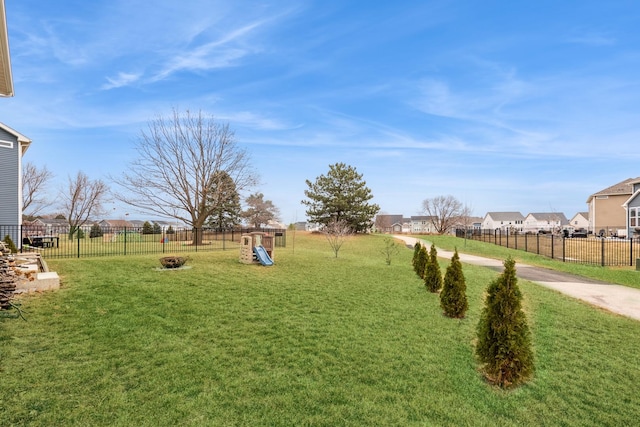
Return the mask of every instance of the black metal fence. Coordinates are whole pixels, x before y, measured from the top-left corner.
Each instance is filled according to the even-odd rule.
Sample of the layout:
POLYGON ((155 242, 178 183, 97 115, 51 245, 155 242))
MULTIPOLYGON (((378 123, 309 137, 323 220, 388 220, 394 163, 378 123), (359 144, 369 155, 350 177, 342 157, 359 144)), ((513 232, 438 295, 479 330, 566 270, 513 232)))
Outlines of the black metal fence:
POLYGON ((262 232, 274 236, 274 247, 286 247, 286 229, 250 228, 218 229, 201 228, 203 229, 173 227, 152 232, 142 227, 83 227, 73 230, 68 226, 0 225, 0 239, 4 240, 8 236, 15 245, 19 252, 39 252, 44 259, 68 258, 165 253, 171 254, 220 250, 239 250, 242 235, 254 232, 262 232))
POLYGON ((518 233, 506 230, 468 230, 458 229, 455 236, 491 243, 509 248, 526 251, 565 262, 606 266, 633 266, 640 257, 640 238, 602 238, 591 235, 584 237, 568 237, 564 235, 550 234, 538 234, 518 233))

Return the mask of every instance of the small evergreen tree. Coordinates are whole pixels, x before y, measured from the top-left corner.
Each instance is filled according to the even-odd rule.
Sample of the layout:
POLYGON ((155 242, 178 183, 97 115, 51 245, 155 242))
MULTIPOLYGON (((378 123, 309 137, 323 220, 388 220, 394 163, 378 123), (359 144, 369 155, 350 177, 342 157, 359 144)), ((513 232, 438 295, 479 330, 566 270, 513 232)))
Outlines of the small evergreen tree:
POLYGON ((95 223, 91 226, 89 238, 103 237, 103 232, 99 224, 95 223))
POLYGON ((521 307, 522 296, 517 283, 515 261, 510 257, 505 260, 503 273, 489 285, 484 308, 481 315, 477 330, 478 338, 476 354, 482 364, 485 377, 491 382, 503 387, 508 387, 519 384, 527 380, 533 373, 534 367, 530 333, 525 315, 521 307))
POLYGON ((11 253, 16 253, 18 252, 17 248, 15 244, 11 238, 10 235, 6 234, 4 238, 4 242, 11 253))
POLYGON ((417 269, 418 261, 419 254, 422 247, 421 243, 417 241, 416 242, 414 246, 414 251, 412 261, 412 265, 415 272, 417 273, 417 269))
POLYGON ((153 234, 162 234, 162 229, 159 223, 154 222, 153 225, 153 234))
POLYGON ((142 230, 142 234, 153 234, 153 227, 149 221, 145 221, 143 224, 142 230))
POLYGON ((425 246, 421 246, 421 247, 416 264, 416 273, 420 279, 424 279, 425 272, 426 266, 428 259, 428 254, 425 246))
POLYGON ((456 248, 450 264, 446 270, 443 286, 440 296, 440 304, 445 316, 453 318, 464 318, 468 307, 468 303, 466 295, 466 283, 458 253, 456 248))
POLYGON ((166 234, 175 234, 175 230, 174 229, 170 224, 167 230, 166 229, 166 234))
POLYGON ((384 242, 384 247, 381 252, 385 257, 385 261, 387 265, 391 265, 392 259, 393 256, 399 253, 398 243, 394 242, 392 238, 388 237, 385 237, 384 242))
POLYGON ((432 244, 430 250, 428 260, 426 265, 425 274, 425 285, 428 291, 435 293, 439 292, 443 284, 443 280, 440 268, 437 257, 437 251, 434 244, 432 244))

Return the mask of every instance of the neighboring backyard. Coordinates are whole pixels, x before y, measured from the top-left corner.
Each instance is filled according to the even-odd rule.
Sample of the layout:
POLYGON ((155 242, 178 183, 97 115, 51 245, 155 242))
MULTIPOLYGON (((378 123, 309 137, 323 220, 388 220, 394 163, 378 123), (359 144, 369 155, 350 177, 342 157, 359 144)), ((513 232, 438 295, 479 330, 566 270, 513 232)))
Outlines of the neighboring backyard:
MULTIPOLYGON (((18 298, 27 321, 0 318, 0 417, 5 425, 51 426, 266 425, 270 426, 513 425, 634 425, 640 417, 640 403, 636 393, 640 378, 640 322, 612 315, 527 281, 519 281, 535 347, 536 372, 532 382, 510 392, 498 390, 484 383, 474 356, 475 331, 486 287, 498 273, 486 268, 464 265, 469 306, 466 320, 454 320, 442 316, 437 295, 428 293, 411 268, 412 251, 402 246, 389 267, 385 262, 383 236, 355 236, 342 247, 337 260, 323 236, 297 232, 287 237, 287 248, 275 248, 273 267, 240 264, 238 250, 190 253, 189 270, 158 271, 160 254, 51 260, 48 265, 63 278, 60 291, 18 298)), ((437 241, 464 249, 462 239, 437 241)), ((599 268, 598 275, 617 274, 617 270, 599 268)), ((443 274, 448 261, 442 259, 443 274)))

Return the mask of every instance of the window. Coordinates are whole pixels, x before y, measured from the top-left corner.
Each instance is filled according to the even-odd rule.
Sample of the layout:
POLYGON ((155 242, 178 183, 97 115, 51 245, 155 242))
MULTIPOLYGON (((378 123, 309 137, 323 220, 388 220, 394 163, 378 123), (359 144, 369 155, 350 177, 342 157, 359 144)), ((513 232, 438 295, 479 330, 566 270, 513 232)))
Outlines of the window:
POLYGON ((629 223, 630 227, 640 227, 640 208, 630 208, 629 211, 629 223))
POLYGON ((13 142, 11 141, 0 140, 0 147, 5 148, 13 148, 13 142))

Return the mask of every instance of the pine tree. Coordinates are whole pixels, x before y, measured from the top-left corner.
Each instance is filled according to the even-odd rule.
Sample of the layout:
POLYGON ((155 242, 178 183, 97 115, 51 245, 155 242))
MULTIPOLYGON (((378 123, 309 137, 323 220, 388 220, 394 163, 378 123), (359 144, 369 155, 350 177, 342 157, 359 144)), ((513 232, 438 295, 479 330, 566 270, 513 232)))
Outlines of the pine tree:
POLYGON ((446 316, 453 318, 464 318, 466 312, 468 308, 468 304, 466 296, 466 286, 465 279, 457 250, 456 248, 450 264, 446 270, 443 287, 440 297, 440 304, 446 316))
POLYGON ((437 257, 437 251, 434 244, 432 244, 430 249, 428 261, 427 262, 424 276, 425 280, 425 285, 428 290, 433 293, 439 292, 443 284, 443 280, 440 268, 437 257))
POLYGON ((476 354, 483 365, 483 369, 486 377, 489 381, 505 388, 525 382, 533 373, 534 367, 530 333, 525 315, 521 306, 522 295, 517 284, 515 261, 510 257, 505 260, 503 273, 489 285, 485 305, 477 328, 478 338, 476 354))
POLYGON ((142 234, 153 234, 153 228, 152 224, 148 221, 145 221, 143 224, 142 230, 142 234))
POLYGON ((99 224, 95 223, 91 226, 89 238, 103 237, 103 233, 102 229, 99 224))

